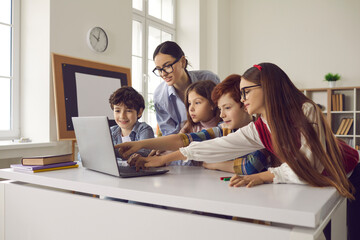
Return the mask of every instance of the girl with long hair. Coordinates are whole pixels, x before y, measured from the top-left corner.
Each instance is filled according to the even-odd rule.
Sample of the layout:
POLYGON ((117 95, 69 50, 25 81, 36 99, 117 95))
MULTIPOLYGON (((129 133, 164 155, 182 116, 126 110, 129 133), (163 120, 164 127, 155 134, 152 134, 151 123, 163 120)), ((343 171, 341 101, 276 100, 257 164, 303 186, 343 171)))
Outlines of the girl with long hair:
POLYGON ((209 80, 204 81, 196 82, 189 85, 185 92, 185 104, 187 111, 187 121, 184 126, 180 131, 182 133, 188 133, 201 131, 203 129, 211 128, 217 126, 220 120, 218 108, 214 103, 211 98, 211 94, 216 85, 215 83, 209 80))
POLYGON ((204 142, 191 144, 187 147, 179 149, 186 159, 202 159, 208 162, 216 162, 225 159, 230 159, 239 154, 245 154, 256 149, 265 148, 276 156, 282 164, 278 167, 270 168, 265 172, 244 176, 233 176, 230 182, 230 186, 245 186, 249 187, 265 183, 288 183, 309 184, 316 187, 331 186, 335 187, 342 196, 348 198, 348 231, 349 239, 360 239, 360 228, 355 225, 359 223, 360 211, 359 201, 360 195, 360 176, 359 153, 354 149, 335 137, 322 112, 316 104, 296 88, 284 71, 274 64, 270 63, 262 63, 250 68, 243 74, 240 84, 240 89, 242 93, 242 101, 249 114, 260 114, 261 116, 256 122, 252 123, 225 137, 204 142))
POLYGON ((243 74, 240 84, 241 100, 249 114, 261 114, 256 122, 252 122, 235 132, 224 137, 202 142, 193 142, 188 146, 180 149, 182 159, 200 160, 208 162, 217 162, 235 158, 237 156, 246 154, 253 151, 265 148, 274 154, 280 162, 281 166, 270 168, 264 172, 243 176, 236 175, 231 178, 230 185, 236 187, 245 186, 250 187, 266 183, 286 183, 309 184, 316 187, 334 186, 340 194, 348 199, 347 215, 348 219, 348 233, 349 239, 360 239, 360 230, 358 226, 360 214, 359 200, 360 196, 360 176, 359 153, 354 149, 335 137, 322 112, 316 104, 295 87, 285 72, 273 63, 261 63, 250 68, 243 74))

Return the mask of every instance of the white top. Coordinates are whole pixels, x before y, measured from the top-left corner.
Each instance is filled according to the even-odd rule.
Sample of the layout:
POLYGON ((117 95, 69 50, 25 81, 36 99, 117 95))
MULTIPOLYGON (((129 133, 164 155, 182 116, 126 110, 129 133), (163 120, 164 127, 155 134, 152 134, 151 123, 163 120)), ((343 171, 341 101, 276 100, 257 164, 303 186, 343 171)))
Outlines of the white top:
POLYGON ((127 142, 131 142, 131 139, 129 135, 127 136, 121 136, 122 142, 123 143, 127 142))
MULTIPOLYGON (((201 142, 193 142, 188 146, 180 149, 182 154, 187 157, 187 160, 198 160, 208 162, 216 162, 234 159, 240 156, 245 155, 254 151, 265 148, 260 139, 259 135, 253 122, 244 127, 239 129, 235 132, 223 137, 201 142)), ((320 117, 321 112, 316 110, 316 108, 310 103, 303 103, 303 109, 304 113, 307 118, 312 124, 320 139, 326 153, 326 147, 324 129, 323 125, 321 124, 320 117)), ((293 170, 289 167, 287 163, 283 163, 281 166, 274 168, 269 168, 269 171, 273 173, 275 176, 273 180, 274 183, 290 183, 307 184, 299 179, 293 170)), ((320 172, 322 172, 324 168, 321 163, 313 158, 312 153, 307 145, 303 136, 301 136, 301 146, 300 151, 304 153, 309 159, 312 165, 320 172)), ((268 124, 266 120, 262 118, 263 121, 271 132, 268 124)))

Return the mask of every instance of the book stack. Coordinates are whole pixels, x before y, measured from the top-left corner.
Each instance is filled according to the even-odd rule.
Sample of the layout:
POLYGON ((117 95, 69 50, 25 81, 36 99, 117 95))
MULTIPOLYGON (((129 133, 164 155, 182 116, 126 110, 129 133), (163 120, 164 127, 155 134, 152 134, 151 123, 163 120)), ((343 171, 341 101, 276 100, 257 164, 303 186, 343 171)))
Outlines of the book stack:
POLYGON ((338 129, 337 130, 335 135, 346 135, 348 134, 351 127, 353 123, 353 118, 343 118, 341 121, 341 122, 338 129))
POLYGON ((332 111, 343 111, 344 109, 344 94, 333 94, 332 97, 332 111))
POLYGON ((44 156, 30 157, 26 157, 22 158, 21 163, 22 164, 11 164, 13 165, 9 166, 15 170, 30 172, 39 172, 57 170, 70 168, 74 168, 78 167, 78 163, 73 161, 72 154, 66 154, 64 155, 50 155, 44 156))

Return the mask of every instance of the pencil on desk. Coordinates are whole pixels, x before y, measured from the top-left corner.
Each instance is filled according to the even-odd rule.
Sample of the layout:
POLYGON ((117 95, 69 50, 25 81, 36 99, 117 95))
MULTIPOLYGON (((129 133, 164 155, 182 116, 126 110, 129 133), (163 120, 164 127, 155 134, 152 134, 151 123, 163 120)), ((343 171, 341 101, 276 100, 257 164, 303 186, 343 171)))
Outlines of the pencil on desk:
POLYGON ((220 177, 220 180, 225 180, 223 179, 232 178, 230 177, 220 177))

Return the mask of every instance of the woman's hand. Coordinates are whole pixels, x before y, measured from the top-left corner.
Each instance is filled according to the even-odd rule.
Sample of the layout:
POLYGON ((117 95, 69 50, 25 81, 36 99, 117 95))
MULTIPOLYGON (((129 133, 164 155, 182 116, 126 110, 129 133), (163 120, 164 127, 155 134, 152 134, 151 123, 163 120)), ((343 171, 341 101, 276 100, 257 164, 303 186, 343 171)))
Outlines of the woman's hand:
POLYGON ((247 187, 252 187, 258 185, 264 184, 265 183, 269 183, 273 181, 274 175, 268 171, 260 173, 257 174, 247 175, 240 176, 236 175, 234 175, 230 180, 230 182, 229 186, 236 187, 246 186, 247 187))
POLYGON ((141 144, 138 142, 125 142, 127 143, 123 143, 115 145, 115 149, 118 149, 118 151, 120 155, 124 160, 129 158, 131 154, 132 154, 136 152, 142 148, 141 144))

